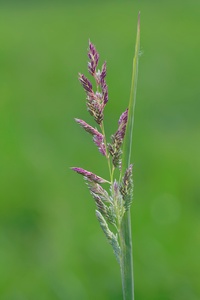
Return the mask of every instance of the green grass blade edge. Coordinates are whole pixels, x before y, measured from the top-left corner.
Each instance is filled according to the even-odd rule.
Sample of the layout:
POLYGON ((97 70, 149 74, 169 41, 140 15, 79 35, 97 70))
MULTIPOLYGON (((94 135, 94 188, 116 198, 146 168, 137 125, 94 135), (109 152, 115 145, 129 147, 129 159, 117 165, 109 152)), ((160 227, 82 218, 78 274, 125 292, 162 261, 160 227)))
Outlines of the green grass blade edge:
MULTIPOLYGON (((130 210, 128 210, 125 214, 122 221, 120 228, 119 234, 121 249, 121 259, 120 263, 123 294, 123 300, 134 300, 134 285, 133 266, 132 243, 131 223, 131 219, 130 210)), ((131 160, 132 142, 133 127, 134 123, 134 118, 136 99, 137 82, 138 74, 138 65, 140 45, 140 12, 138 16, 137 33, 136 38, 135 53, 133 61, 133 66, 130 97, 128 118, 127 131, 125 137, 123 152, 122 163, 122 167, 121 174, 123 174, 125 170, 129 165, 131 160)))
POLYGON ((132 139, 133 133, 134 119, 136 100, 137 83, 138 75, 138 63, 139 59, 140 43, 140 14, 139 12, 138 18, 137 31, 135 49, 135 54, 133 60, 133 67, 132 72, 131 87, 129 104, 128 109, 128 119, 126 132, 123 149, 122 166, 123 172, 130 165, 132 148, 132 139))

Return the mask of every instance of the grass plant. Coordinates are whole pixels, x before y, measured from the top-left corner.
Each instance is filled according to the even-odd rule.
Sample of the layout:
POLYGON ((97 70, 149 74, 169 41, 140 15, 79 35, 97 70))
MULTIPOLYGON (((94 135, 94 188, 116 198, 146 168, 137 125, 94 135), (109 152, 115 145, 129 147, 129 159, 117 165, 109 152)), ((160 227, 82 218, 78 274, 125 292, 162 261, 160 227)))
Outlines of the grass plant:
POLYGON ((88 111, 98 125, 97 129, 86 123, 84 120, 75 118, 75 121, 87 132, 93 136, 93 140, 100 152, 107 160, 110 177, 109 179, 105 179, 91 172, 79 167, 72 167, 72 170, 83 176, 91 194, 95 201, 96 205, 96 216, 105 235, 112 248, 120 267, 122 284, 123 296, 123 300, 134 300, 134 294, 133 263, 130 206, 131 206, 133 195, 133 186, 131 157, 132 143, 132 138, 135 108, 138 71, 138 63, 140 39, 140 15, 139 13, 138 22, 135 51, 135 55, 133 61, 133 66, 131 87, 130 98, 128 107, 121 115, 118 122, 118 129, 111 137, 111 141, 108 142, 104 125, 104 109, 108 101, 108 87, 105 80, 107 73, 106 62, 103 63, 101 70, 98 69, 99 55, 94 45, 89 40, 88 59, 89 57, 88 67, 88 71, 93 78, 96 86, 95 92, 93 83, 83 74, 79 73, 79 80, 86 93, 86 103, 88 111), (101 187, 107 184, 109 188, 101 187))
POLYGON ((134 198, 131 210, 135 287, 135 299, 155 300, 166 299, 186 300, 200 300, 199 272, 200 268, 199 254, 200 250, 200 201, 200 141, 199 137, 200 125, 200 94, 198 57, 200 50, 200 42, 198 38, 200 1, 126 1, 71 1, 11 1, 2 0, 0 12, 1 33, 0 104, 1 142, 0 153, 1 211, 0 242, 1 246, 0 265, 0 299, 75 300, 101 300, 122 300, 119 266, 94 216, 94 202, 81 178, 66 167, 74 165, 82 166, 109 179, 105 157, 98 155, 90 135, 84 132, 73 121, 73 117, 80 117, 90 123, 85 107, 84 94, 77 80, 78 71, 86 72, 86 50, 88 36, 95 43, 102 57, 107 60, 108 74, 109 102, 105 110, 104 126, 108 137, 114 132, 120 112, 125 110, 129 97, 133 49, 135 42, 135 27, 137 11, 140 6, 142 14, 142 48, 144 53, 139 63, 139 78, 132 151, 134 167, 134 198))

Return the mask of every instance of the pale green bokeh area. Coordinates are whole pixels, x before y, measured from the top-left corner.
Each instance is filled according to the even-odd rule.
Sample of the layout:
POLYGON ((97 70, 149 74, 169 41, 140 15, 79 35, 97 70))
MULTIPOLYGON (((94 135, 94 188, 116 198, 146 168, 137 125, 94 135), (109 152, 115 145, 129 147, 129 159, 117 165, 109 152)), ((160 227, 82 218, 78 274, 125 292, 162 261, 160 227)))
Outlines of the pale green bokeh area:
POLYGON ((143 54, 140 59, 138 89, 133 144, 134 180, 135 188, 132 215, 135 285, 136 300, 200 300, 200 116, 200 75, 199 0, 176 1, 100 1, 72 3, 51 2, 28 4, 24 2, 2 5, 0 11, 0 162, 0 300, 83 300, 94 299, 101 300, 122 299, 119 269, 111 249, 104 237, 94 214, 95 205, 81 177, 69 170, 69 166, 80 166, 106 177, 108 173, 106 163, 89 138, 73 120, 76 116, 95 125, 85 108, 85 95, 78 82, 77 75, 79 71, 87 73, 87 60, 86 51, 89 37, 95 44, 102 58, 107 60, 108 68, 109 102, 106 107, 105 125, 108 136, 116 129, 118 117, 127 107, 130 89, 131 73, 138 10, 141 9, 141 49, 143 54))

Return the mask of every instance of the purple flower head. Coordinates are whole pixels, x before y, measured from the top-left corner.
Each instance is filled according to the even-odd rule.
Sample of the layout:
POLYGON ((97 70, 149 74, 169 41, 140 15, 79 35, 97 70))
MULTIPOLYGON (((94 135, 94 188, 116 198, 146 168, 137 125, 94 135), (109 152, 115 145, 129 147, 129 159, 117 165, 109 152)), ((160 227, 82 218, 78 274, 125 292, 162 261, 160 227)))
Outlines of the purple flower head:
POLYGON ((118 195, 119 188, 118 183, 115 179, 113 186, 113 190, 115 195, 118 195))
POLYGON ((104 139, 102 134, 98 134, 100 135, 94 135, 93 140, 97 147, 98 147, 99 151, 102 155, 106 156, 106 150, 104 142, 104 139))
POLYGON ((101 73, 99 70, 99 84, 101 88, 102 94, 102 101, 103 109, 108 101, 108 87, 105 80, 106 74, 106 62, 104 62, 103 66, 102 64, 102 68, 101 73))
POLYGON ((127 190, 128 189, 131 182, 130 183, 132 175, 132 170, 133 166, 131 163, 127 169, 126 168, 125 174, 123 178, 123 183, 126 188, 127 186, 127 190))
POLYGON ((91 75, 94 76, 96 72, 96 70, 98 63, 99 59, 99 55, 94 45, 89 41, 89 43, 88 56, 90 61, 88 63, 88 70, 91 75))
POLYGON ((102 93, 96 92, 95 94, 92 88, 92 84, 91 83, 83 74, 79 74, 79 80, 85 91, 87 95, 87 108, 90 114, 94 117, 95 121, 99 124, 102 122, 103 118, 103 112, 102 97, 102 93))
POLYGON ((131 204, 132 200, 133 188, 132 171, 133 166, 131 163, 128 168, 126 170, 120 186, 120 192, 123 198, 124 202, 124 206, 126 210, 128 210, 131 204))
POLYGON ((98 176, 91 172, 81 168, 77 167, 72 167, 71 169, 78 173, 79 174, 83 175, 87 180, 101 184, 102 183, 109 183, 108 181, 98 176))
POLYGON ((125 135, 126 127, 128 119, 128 109, 126 109, 126 111, 121 114, 123 115, 121 115, 119 120, 118 123, 119 126, 117 131, 115 135, 117 140, 119 140, 122 144, 125 135))
POLYGON ((92 116, 93 116, 95 121, 100 125, 103 120, 104 116, 103 112, 105 106, 108 101, 108 88, 105 80, 106 74, 106 63, 105 61, 102 67, 101 71, 96 69, 98 68, 97 67, 99 59, 99 55, 94 45, 89 41, 89 45, 88 56, 89 57, 88 68, 89 73, 93 76, 96 82, 97 87, 97 91, 95 92, 93 91, 92 84, 84 75, 79 73, 79 80, 85 91, 87 95, 86 100, 87 98, 87 109, 92 116))
POLYGON ((102 135, 102 134, 98 132, 99 131, 88 124, 83 120, 75 118, 75 121, 83 128, 89 133, 93 135, 102 135))
POLYGON ((102 99, 103 109, 108 101, 108 87, 105 81, 103 79, 101 83, 102 95, 102 99))
POLYGON ((123 200, 122 196, 120 192, 119 185, 116 179, 115 180, 113 184, 113 190, 112 192, 115 203, 117 203, 118 208, 121 210, 123 205, 123 200))
POLYGON ((92 85, 91 83, 83 74, 79 73, 79 80, 84 89, 87 94, 90 93, 88 94, 93 94, 92 85))
POLYGON ((75 120, 84 130, 92 135, 93 135, 93 140, 96 145, 98 148, 101 154, 106 155, 106 149, 105 147, 103 134, 102 134, 96 129, 91 126, 84 121, 80 119, 76 119, 75 117, 75 120))
POLYGON ((103 112, 103 107, 101 103, 101 93, 96 92, 98 93, 90 95, 87 96, 87 109, 89 112, 94 118, 94 120, 98 123, 96 124, 101 124, 101 121, 102 123, 104 117, 103 112))
POLYGON ((104 62, 102 66, 102 69, 100 75, 100 80, 101 82, 104 81, 104 80, 106 76, 107 69, 106 66, 106 62, 104 62))
POLYGON ((121 145, 122 145, 125 134, 128 117, 128 108, 126 111, 122 113, 118 122, 118 128, 117 132, 113 135, 111 136, 112 142, 112 144, 109 144, 108 147, 109 153, 111 154, 112 158, 113 165, 116 167, 120 167, 121 165, 121 159, 120 159, 122 154, 121 145))

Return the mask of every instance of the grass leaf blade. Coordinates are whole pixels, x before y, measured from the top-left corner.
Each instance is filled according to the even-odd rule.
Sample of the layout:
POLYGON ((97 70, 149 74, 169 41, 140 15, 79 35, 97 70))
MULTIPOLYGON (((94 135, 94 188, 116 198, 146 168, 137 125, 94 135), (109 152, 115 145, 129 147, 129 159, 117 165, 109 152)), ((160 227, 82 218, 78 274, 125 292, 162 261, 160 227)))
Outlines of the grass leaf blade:
POLYGON ((128 111, 128 120, 125 138, 124 141, 123 151, 122 166, 122 171, 124 172, 126 168, 130 165, 132 148, 132 138, 133 134, 134 118, 136 99, 137 86, 138 70, 139 54, 140 48, 140 14, 139 12, 138 19, 137 31, 135 49, 135 54, 133 60, 133 67, 132 74, 131 87, 129 104, 128 111))
MULTIPOLYGON (((133 266, 132 245, 131 222, 131 218, 130 209, 128 209, 124 215, 121 224, 119 233, 121 249, 121 272, 123 295, 123 300, 134 300, 134 285, 133 266)), ((136 99, 137 82, 138 74, 138 67, 140 44, 140 12, 138 18, 137 33, 136 37, 135 54, 133 60, 133 66, 130 96, 128 118, 127 129, 124 142, 122 162, 121 177, 122 179, 122 174, 124 174, 125 170, 129 167, 131 159, 132 143, 132 138, 134 122, 134 118, 136 99)))

